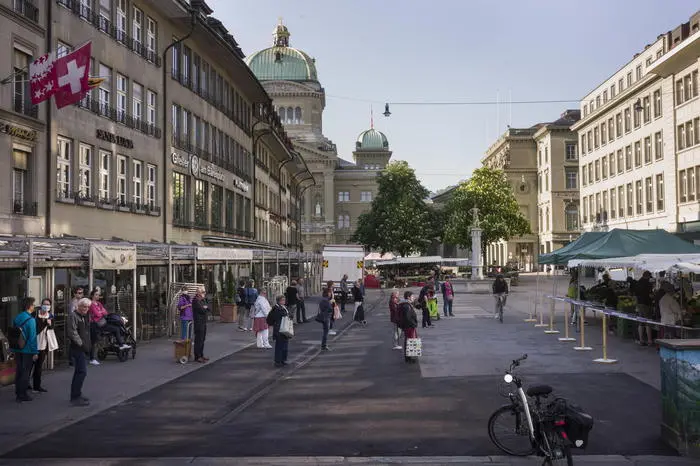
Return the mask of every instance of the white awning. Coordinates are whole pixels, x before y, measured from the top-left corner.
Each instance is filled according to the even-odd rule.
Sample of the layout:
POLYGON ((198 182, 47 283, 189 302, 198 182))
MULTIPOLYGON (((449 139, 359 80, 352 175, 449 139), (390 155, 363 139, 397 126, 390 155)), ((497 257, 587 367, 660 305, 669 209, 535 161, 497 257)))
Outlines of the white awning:
POLYGON ((617 258, 595 259, 575 259, 568 262, 569 267, 581 266, 586 267, 623 268, 632 268, 636 270, 643 271, 647 270, 654 273, 668 270, 677 265, 682 264, 689 266, 696 264, 700 264, 700 254, 641 254, 641 255, 617 258))

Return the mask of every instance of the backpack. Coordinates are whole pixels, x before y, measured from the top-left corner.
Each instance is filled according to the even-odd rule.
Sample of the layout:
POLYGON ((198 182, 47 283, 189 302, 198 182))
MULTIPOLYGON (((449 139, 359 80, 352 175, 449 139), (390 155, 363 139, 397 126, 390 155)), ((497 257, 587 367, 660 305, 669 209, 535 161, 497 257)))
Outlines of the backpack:
POLYGON ((25 347, 27 342, 23 327, 32 317, 30 316, 23 321, 19 326, 11 326, 8 332, 8 337, 9 347, 14 350, 23 350, 25 347))
POLYGON ((246 288, 245 291, 245 297, 246 305, 253 306, 258 296, 257 290, 253 288, 246 288))

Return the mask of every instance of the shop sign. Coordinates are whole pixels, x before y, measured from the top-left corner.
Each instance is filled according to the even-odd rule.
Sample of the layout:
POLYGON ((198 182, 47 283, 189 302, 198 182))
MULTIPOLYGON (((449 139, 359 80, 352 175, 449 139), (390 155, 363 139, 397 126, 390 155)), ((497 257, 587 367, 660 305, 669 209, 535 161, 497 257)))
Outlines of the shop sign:
POLYGON ((132 270, 136 268, 136 246, 109 245, 105 244, 90 244, 90 251, 91 267, 96 270, 132 270))
POLYGON ((234 187, 238 189, 244 193, 248 192, 250 188, 249 184, 237 178, 234 178, 233 181, 234 187))
POLYGON ((176 152, 172 152, 171 156, 171 160, 174 165, 179 166, 183 168, 189 168, 190 166, 190 157, 181 155, 176 152))
POLYGON ((199 162, 199 168, 200 166, 199 172, 201 176, 212 178, 221 182, 224 182, 225 178, 225 175, 222 169, 210 163, 204 162, 199 162))
POLYGON ((0 122, 0 132, 22 139, 29 141, 35 141, 37 138, 37 132, 33 130, 19 127, 5 122, 0 122))
POLYGON ((226 248, 202 247, 197 247, 197 260, 214 260, 243 261, 247 262, 253 260, 253 251, 250 249, 226 248))
POLYGON ((96 129, 96 137, 101 140, 111 143, 130 149, 134 148, 133 140, 119 136, 104 130, 96 129))

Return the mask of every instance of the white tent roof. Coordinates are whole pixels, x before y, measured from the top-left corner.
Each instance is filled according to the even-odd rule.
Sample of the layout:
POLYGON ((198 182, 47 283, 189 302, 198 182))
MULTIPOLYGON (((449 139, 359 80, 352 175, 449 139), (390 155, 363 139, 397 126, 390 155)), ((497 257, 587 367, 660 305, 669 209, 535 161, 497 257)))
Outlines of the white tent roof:
POLYGON ((365 256, 364 260, 367 261, 389 260, 393 260, 396 256, 394 254, 390 253, 386 253, 382 255, 381 253, 377 252, 373 252, 365 256))
POLYGON ((582 266, 587 267, 624 268, 632 268, 641 271, 647 270, 651 272, 657 272, 666 271, 680 264, 697 267, 700 272, 700 265, 700 254, 641 254, 641 255, 617 258, 595 259, 575 259, 568 262, 568 267, 582 266))

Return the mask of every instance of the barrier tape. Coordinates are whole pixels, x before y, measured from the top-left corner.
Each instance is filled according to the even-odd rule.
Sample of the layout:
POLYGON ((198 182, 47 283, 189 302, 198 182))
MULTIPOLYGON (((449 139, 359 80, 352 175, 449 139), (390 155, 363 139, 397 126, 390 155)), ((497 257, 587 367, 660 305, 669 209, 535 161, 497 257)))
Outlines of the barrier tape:
POLYGON ((700 331, 700 328, 690 327, 674 324, 664 324, 658 321, 634 315, 604 307, 601 304, 578 300, 572 298, 547 295, 545 297, 549 299, 560 301, 591 309, 597 312, 600 312, 610 316, 618 317, 623 319, 635 321, 652 325, 685 330, 700 331))

